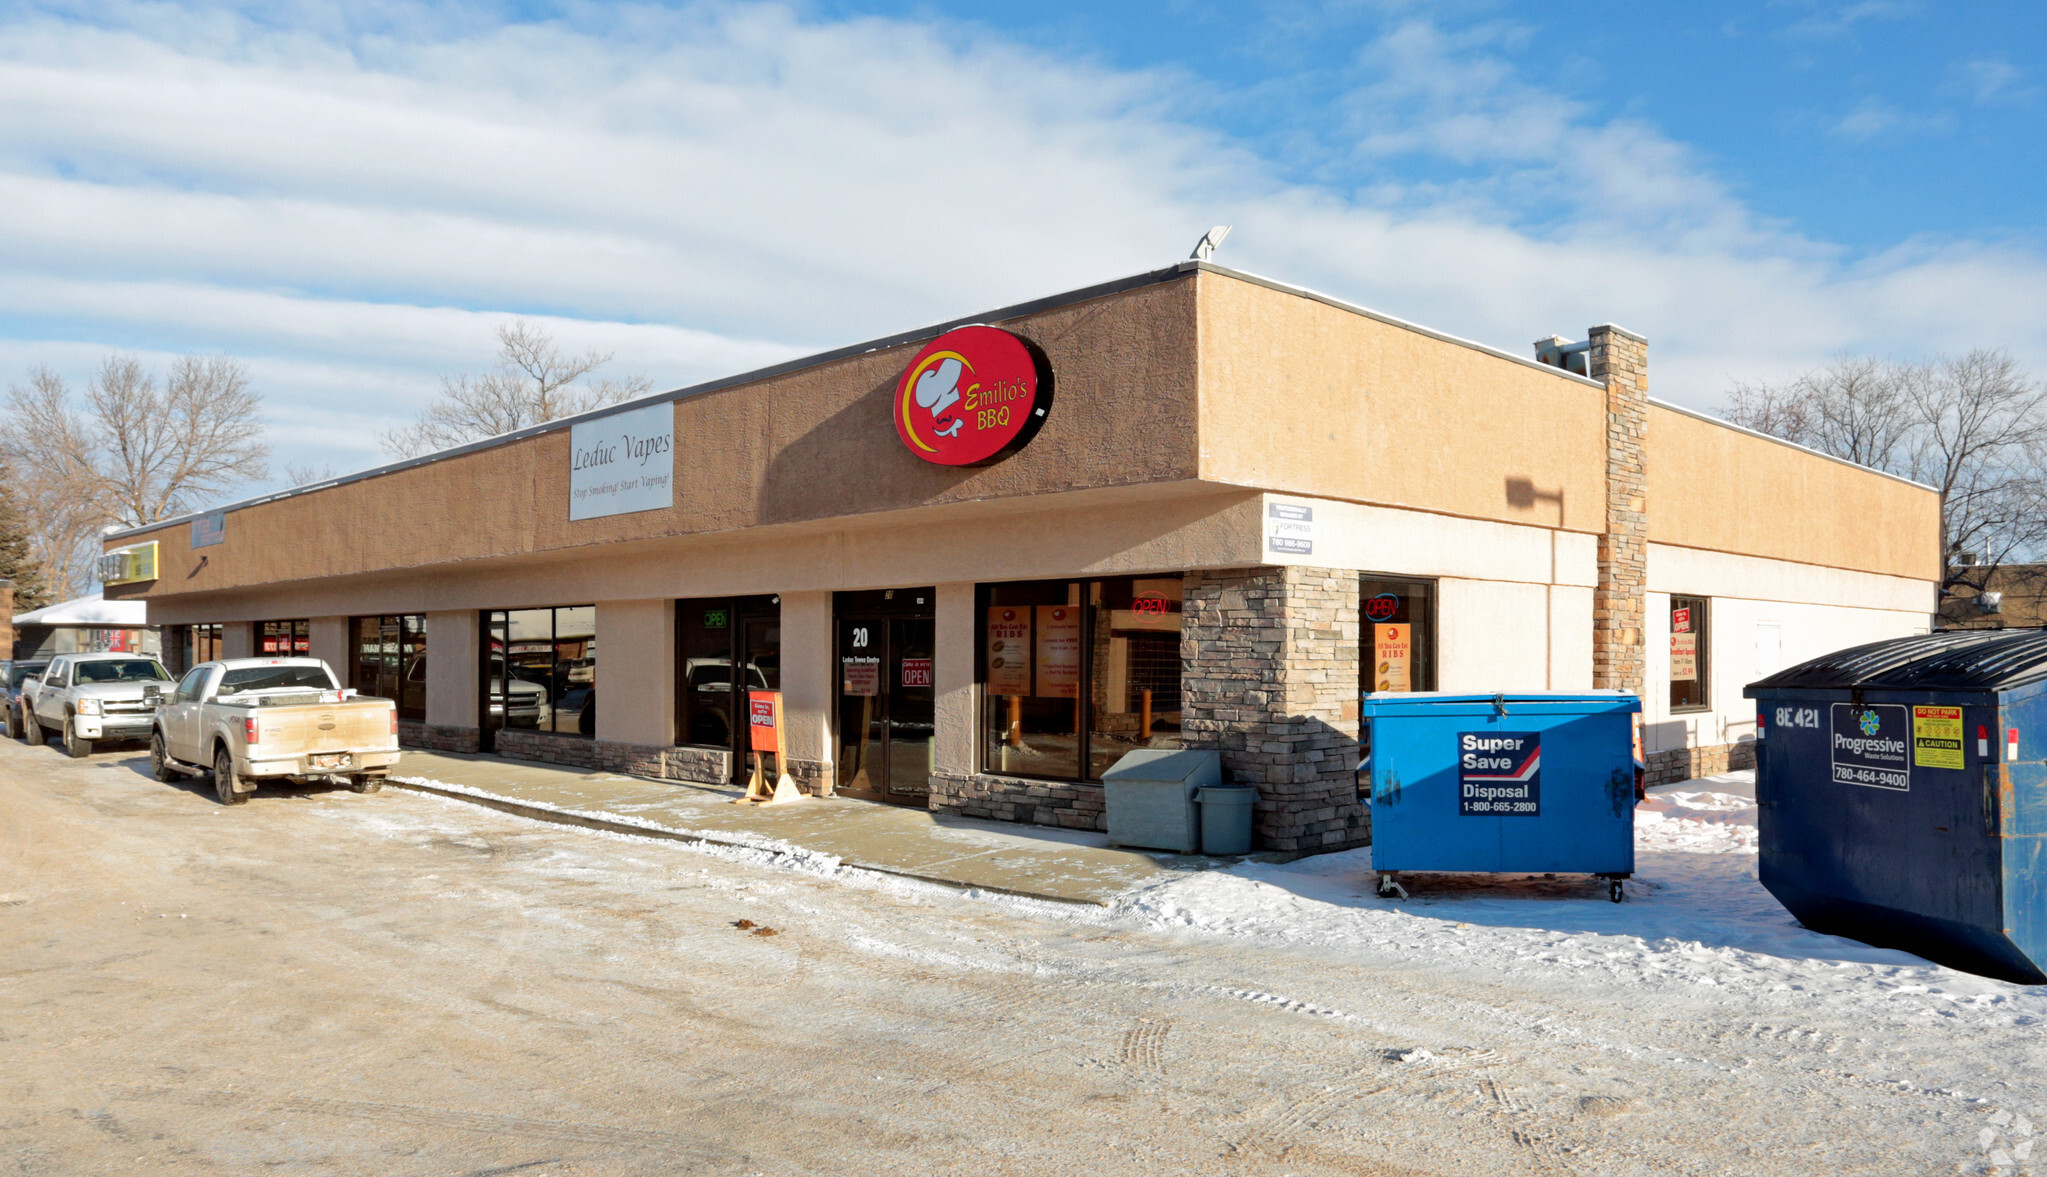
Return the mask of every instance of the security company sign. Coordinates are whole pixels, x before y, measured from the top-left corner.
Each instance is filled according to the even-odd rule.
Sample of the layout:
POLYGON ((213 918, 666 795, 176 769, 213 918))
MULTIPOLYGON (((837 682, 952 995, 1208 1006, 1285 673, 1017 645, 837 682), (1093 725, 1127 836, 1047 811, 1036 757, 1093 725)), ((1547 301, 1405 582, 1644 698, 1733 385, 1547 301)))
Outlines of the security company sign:
POLYGON ((1314 553, 1314 508, 1306 504, 1267 500, 1265 526, 1266 549, 1269 554, 1281 556, 1308 556, 1314 553))
POLYGON ((1006 330, 975 324, 943 333, 920 350, 899 379, 892 403, 895 428, 904 445, 922 460, 946 466, 980 466, 998 461, 1028 445, 1047 418, 1052 402, 1052 376, 1049 362, 1035 346, 1006 330))
POLYGON ((1459 816, 1540 816, 1540 733, 1486 731, 1458 733, 1459 816))
POLYGON ((1831 705, 1830 734, 1832 777, 1834 782, 1903 791, 1909 788, 1908 740, 1911 732, 1905 705, 1860 705, 1837 703, 1831 705))

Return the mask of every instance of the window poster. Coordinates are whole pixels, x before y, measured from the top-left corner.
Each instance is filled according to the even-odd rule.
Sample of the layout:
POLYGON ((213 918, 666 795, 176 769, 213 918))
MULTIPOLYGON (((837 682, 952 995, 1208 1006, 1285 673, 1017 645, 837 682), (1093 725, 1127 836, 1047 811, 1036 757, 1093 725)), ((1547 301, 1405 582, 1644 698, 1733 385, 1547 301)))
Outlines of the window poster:
POLYGON ((847 656, 842 659, 843 686, 842 693, 849 697, 875 697, 879 695, 880 675, 880 660, 873 657, 847 656))
POLYGON ((1698 678, 1697 657, 1697 634, 1688 632, 1678 632, 1671 635, 1671 661, 1670 678, 1674 681, 1694 681, 1698 678))
POLYGON ((1080 607, 1067 605, 1036 607, 1036 696, 1078 698, 1080 683, 1080 607))
POLYGON ((1001 696, 1022 696, 1031 694, 1031 616, 1028 607, 993 606, 988 609, 985 638, 987 645, 987 689, 990 694, 1001 696))
POLYGON ((1374 690, 1404 692, 1412 690, 1410 673, 1412 636, 1410 627, 1405 624, 1374 624, 1373 675, 1374 690))

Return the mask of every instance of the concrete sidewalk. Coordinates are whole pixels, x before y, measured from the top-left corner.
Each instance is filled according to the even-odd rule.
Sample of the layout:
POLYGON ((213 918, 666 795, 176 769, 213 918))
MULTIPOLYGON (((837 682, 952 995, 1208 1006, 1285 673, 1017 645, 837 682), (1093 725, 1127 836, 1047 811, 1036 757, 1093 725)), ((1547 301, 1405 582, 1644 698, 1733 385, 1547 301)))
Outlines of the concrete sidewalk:
POLYGON ((760 848, 768 840, 839 858, 847 866, 966 888, 977 888, 1064 902, 1106 904, 1124 892, 1185 872, 1230 864, 1233 860, 1113 848, 1101 833, 947 817, 921 810, 843 798, 807 798, 801 803, 765 807, 732 803, 742 790, 661 781, 484 756, 406 750, 390 784, 485 805, 529 817, 632 834, 760 848))

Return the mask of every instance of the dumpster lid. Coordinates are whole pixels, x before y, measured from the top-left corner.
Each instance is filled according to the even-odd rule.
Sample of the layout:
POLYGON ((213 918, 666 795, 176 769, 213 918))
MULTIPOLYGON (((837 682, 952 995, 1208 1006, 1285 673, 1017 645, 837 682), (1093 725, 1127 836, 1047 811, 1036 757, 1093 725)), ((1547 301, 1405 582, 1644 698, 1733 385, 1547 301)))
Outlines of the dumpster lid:
POLYGON ((1130 781, 1135 782, 1186 781, 1204 777, 1203 784, 1220 782, 1220 751, 1203 749, 1134 749, 1126 754, 1102 774, 1103 781, 1130 781))
POLYGON ((2002 690, 2047 680, 2047 631, 2031 629, 1954 631, 1909 636, 1847 648, 1786 669, 1747 685, 1743 696, 1753 698, 1762 690, 1867 688, 1925 690, 2002 690))

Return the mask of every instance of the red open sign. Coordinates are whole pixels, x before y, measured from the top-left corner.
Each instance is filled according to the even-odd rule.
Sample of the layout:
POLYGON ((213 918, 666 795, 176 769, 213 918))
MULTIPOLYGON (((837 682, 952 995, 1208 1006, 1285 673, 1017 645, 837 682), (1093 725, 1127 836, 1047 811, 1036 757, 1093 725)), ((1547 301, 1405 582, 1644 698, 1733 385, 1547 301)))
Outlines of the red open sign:
POLYGON ((781 704, 781 696, 779 691, 749 691, 749 745, 752 752, 779 753, 779 735, 781 704))

